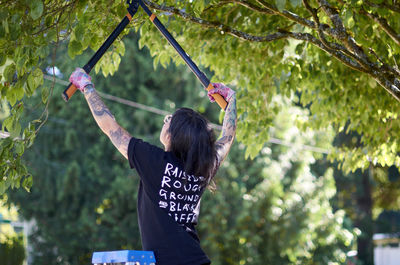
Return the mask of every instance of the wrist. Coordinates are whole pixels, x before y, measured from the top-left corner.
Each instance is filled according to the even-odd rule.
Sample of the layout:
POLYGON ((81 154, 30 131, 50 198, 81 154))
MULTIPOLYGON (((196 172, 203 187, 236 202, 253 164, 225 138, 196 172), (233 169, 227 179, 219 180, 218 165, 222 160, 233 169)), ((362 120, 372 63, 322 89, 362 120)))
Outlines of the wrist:
POLYGON ((236 97, 236 95, 235 91, 231 90, 227 93, 226 101, 229 102, 233 101, 236 97))
POLYGON ((92 92, 96 90, 95 89, 93 85, 94 84, 87 84, 84 88, 83 90, 84 94, 87 94, 92 92))

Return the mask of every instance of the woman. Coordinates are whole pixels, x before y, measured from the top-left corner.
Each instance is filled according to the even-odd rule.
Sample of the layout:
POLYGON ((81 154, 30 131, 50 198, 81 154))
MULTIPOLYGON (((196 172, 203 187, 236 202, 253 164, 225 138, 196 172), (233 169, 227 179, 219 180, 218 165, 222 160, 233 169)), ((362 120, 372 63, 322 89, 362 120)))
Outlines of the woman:
POLYGON ((143 249, 154 251, 157 265, 199 265, 212 263, 201 248, 195 227, 197 223, 199 213, 201 196, 215 174, 221 163, 227 155, 233 142, 236 128, 236 105, 235 92, 222 84, 214 84, 215 88, 208 92, 211 101, 214 101, 210 94, 219 93, 228 103, 223 123, 222 136, 216 141, 212 131, 206 119, 193 110, 185 108, 179 109, 172 115, 167 115, 164 120, 164 124, 160 134, 160 141, 164 146, 164 150, 129 135, 117 122, 109 110, 104 104, 95 90, 90 77, 82 69, 78 69, 70 76, 70 81, 84 94, 93 115, 99 127, 110 139, 115 146, 128 161, 131 167, 136 169, 140 177, 140 181, 138 197, 138 219, 143 249))

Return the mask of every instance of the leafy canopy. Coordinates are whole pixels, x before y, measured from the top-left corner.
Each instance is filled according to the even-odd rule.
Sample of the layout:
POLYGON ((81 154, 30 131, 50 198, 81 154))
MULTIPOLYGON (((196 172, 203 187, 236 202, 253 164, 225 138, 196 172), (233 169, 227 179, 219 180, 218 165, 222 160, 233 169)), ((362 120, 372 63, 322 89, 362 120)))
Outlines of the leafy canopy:
MULTIPOLYGON (((318 129, 332 128, 338 132, 344 131, 361 135, 352 146, 342 146, 331 152, 330 159, 338 159, 346 170, 365 168, 371 163, 387 166, 400 164, 400 146, 396 137, 400 125, 397 112, 399 93, 399 75, 398 62, 400 58, 399 35, 399 8, 395 1, 372 0, 368 1, 283 0, 202 0, 190 1, 168 0, 161 3, 145 1, 154 11, 194 60, 204 67, 209 67, 215 74, 211 81, 220 81, 237 85, 239 97, 238 103, 240 116, 238 138, 249 147, 247 155, 253 157, 261 150, 272 133, 269 129, 281 107, 270 104, 276 95, 286 96, 293 103, 309 108, 311 114, 306 118, 297 120, 298 127, 318 129)), ((9 138, 1 140, 0 166, 0 194, 9 187, 18 186, 21 181, 27 189, 33 181, 20 159, 25 149, 31 145, 42 124, 46 121, 49 95, 53 92, 52 86, 43 85, 43 69, 54 64, 48 55, 57 53, 57 43, 62 40, 69 40, 68 54, 72 58, 89 48, 96 50, 119 22, 126 12, 126 7, 119 1, 73 1, 23 0, 2 2, 0 14, 0 95, 2 100, 8 102, 12 107, 9 117, 2 122, 2 129, 10 134, 9 138), (20 124, 26 114, 21 99, 41 92, 45 109, 40 117, 20 124), (54 43, 56 48, 50 49, 49 43, 54 43)), ((141 37, 140 44, 148 46, 156 64, 167 65, 171 60, 179 64, 181 60, 140 10, 129 27, 140 31, 141 37)), ((125 49, 121 41, 117 41, 95 69, 105 75, 112 74, 117 68, 125 49)))
MULTIPOLYGON (((202 200, 202 206, 198 229, 205 250, 214 264, 311 264, 342 264, 354 238, 354 234, 345 224, 344 211, 334 211, 329 202, 335 192, 333 177, 329 170, 322 177, 312 171, 311 166, 319 156, 302 148, 306 145, 329 146, 333 136, 308 130, 305 134, 292 126, 297 117, 306 117, 309 111, 288 105, 288 100, 277 96, 272 103, 282 109, 273 122, 276 136, 291 142, 293 146, 279 145, 268 143, 256 160, 244 160, 244 145, 235 143, 215 178, 218 190, 214 193, 206 192, 202 200)), ((139 230, 137 226, 136 201, 139 178, 134 170, 129 168, 128 163, 96 125, 82 95, 78 93, 67 105, 56 93, 49 108, 51 115, 38 136, 34 146, 27 151, 24 157, 35 175, 35 183, 29 194, 22 190, 9 191, 11 201, 19 206, 21 215, 26 219, 35 219, 37 225, 29 243, 33 250, 33 264, 89 264, 92 251, 119 249, 141 249, 139 230)), ((124 39, 127 49, 117 73, 109 78, 93 75, 96 90, 172 112, 177 107, 194 107, 214 123, 218 122, 219 106, 210 103, 202 88, 196 89, 197 81, 191 72, 184 66, 153 69, 153 63, 146 49, 138 50, 136 38, 132 35, 124 39)), ((160 146, 159 137, 163 117, 105 99, 107 105, 120 124, 134 136, 160 146)), ((56 63, 62 73, 70 73, 74 65, 83 63, 88 57, 86 52, 72 61, 66 60, 65 45, 60 45, 56 63)), ((31 110, 42 98, 36 94, 25 106, 31 110)), ((36 116, 40 110, 34 110, 29 115, 36 116)))

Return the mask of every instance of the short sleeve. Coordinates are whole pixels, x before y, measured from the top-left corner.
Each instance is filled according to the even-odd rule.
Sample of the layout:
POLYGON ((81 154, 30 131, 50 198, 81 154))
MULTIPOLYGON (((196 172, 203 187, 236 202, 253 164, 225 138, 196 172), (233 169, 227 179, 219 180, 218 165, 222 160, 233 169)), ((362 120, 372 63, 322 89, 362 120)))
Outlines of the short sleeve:
POLYGON ((165 151, 160 148, 150 144, 140 139, 132 137, 129 143, 128 148, 128 159, 130 167, 136 169, 139 175, 143 181, 148 183, 149 181, 154 184, 160 176, 162 172, 165 162, 164 155, 165 151))

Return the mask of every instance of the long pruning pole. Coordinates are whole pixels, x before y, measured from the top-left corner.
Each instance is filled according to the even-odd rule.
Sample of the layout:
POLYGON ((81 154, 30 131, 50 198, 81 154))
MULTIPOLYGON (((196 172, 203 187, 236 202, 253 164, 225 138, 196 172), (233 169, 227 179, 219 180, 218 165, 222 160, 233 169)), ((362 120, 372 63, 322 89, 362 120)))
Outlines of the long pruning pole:
MULTIPOLYGON (((142 8, 148 15, 151 21, 174 48, 196 76, 202 84, 208 91, 214 88, 210 81, 191 59, 179 44, 174 38, 168 31, 156 16, 156 15, 151 12, 148 7, 144 4, 142 0, 137 0, 142 8)), ((221 95, 217 94, 211 94, 219 106, 224 110, 226 109, 227 103, 221 95)))
MULTIPOLYGON (((208 91, 214 88, 210 81, 191 59, 179 44, 164 26, 156 16, 156 15, 152 13, 142 0, 128 0, 127 2, 129 5, 128 9, 128 13, 114 31, 96 53, 88 63, 83 68, 88 74, 90 71, 112 43, 127 25, 137 11, 139 4, 143 9, 148 15, 151 21, 174 48, 196 76, 202 84, 208 91)), ((66 101, 74 94, 77 88, 71 83, 68 88, 63 92, 63 96, 66 101)), ((227 103, 221 95, 217 94, 211 94, 219 106, 224 110, 226 109, 227 103)))
MULTIPOLYGON (((89 61, 83 68, 88 75, 92 69, 119 35, 125 28, 129 23, 138 10, 139 5, 137 1, 132 1, 134 2, 130 3, 127 9, 129 11, 119 24, 110 35, 102 45, 96 52, 89 61)), ((67 102, 70 98, 77 90, 76 86, 71 83, 67 87, 62 94, 63 99, 67 102)))

